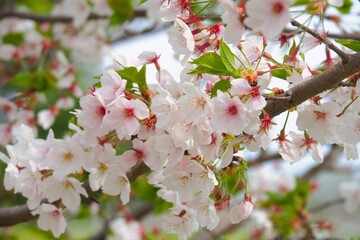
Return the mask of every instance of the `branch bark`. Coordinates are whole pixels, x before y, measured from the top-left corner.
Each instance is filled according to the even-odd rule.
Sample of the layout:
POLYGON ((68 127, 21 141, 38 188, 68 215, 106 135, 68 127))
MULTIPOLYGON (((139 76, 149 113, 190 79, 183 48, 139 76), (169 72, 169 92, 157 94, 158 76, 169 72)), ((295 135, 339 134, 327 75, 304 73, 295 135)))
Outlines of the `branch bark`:
POLYGON ((360 71, 360 53, 359 53, 349 55, 349 61, 346 63, 340 62, 331 68, 319 74, 314 76, 308 80, 298 85, 279 95, 281 97, 288 97, 290 98, 271 99, 267 100, 267 105, 264 110, 272 117, 274 117, 289 109, 290 109, 302 103, 308 99, 321 93, 325 91, 333 88, 337 86, 344 79, 359 71, 360 71))
POLYGON ((37 216, 32 215, 26 204, 25 205, 13 206, 14 207, 1 208, 0 211, 0 226, 4 227, 6 226, 10 226, 14 225, 34 219, 37 216))

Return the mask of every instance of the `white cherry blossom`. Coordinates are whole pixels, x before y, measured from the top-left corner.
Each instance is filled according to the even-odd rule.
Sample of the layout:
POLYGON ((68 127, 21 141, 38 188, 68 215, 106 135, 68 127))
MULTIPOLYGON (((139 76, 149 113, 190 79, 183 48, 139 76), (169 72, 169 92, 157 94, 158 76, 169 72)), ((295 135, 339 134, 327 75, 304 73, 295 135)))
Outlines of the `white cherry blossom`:
POLYGON ((86 197, 88 196, 87 192, 81 185, 81 184, 77 179, 68 177, 67 178, 59 179, 55 177, 51 176, 44 180, 44 195, 51 203, 60 199, 64 205, 66 207, 70 210, 74 212, 79 208, 81 201, 80 194, 86 197))
POLYGON ((46 231, 51 230, 54 236, 57 238, 63 233, 65 232, 65 229, 67 224, 62 212, 62 209, 60 208, 55 207, 54 205, 50 204, 43 203, 39 208, 32 212, 33 215, 39 215, 39 217, 37 223, 39 227, 40 228, 46 231))
POLYGON ((338 120, 337 116, 341 111, 340 106, 333 102, 326 102, 320 105, 311 104, 298 111, 299 115, 296 122, 297 126, 298 126, 299 130, 307 130, 309 134, 317 141, 321 143, 331 143, 332 140, 337 130, 338 120), (323 127, 327 125, 329 127, 323 127))
POLYGON ((195 42, 194 37, 188 25, 179 18, 176 18, 175 22, 174 23, 174 27, 169 36, 169 42, 172 46, 175 52, 180 59, 183 64, 189 59, 195 49, 195 42))
POLYGON ((245 19, 245 24, 249 27, 255 31, 261 31, 264 35, 270 39, 281 33, 281 32, 289 20, 290 16, 289 8, 293 2, 293 0, 270 0, 265 3, 261 0, 251 0, 246 3, 246 11, 249 17, 245 19))
POLYGON ((226 24, 225 30, 224 33, 224 40, 229 43, 236 44, 240 42, 242 35, 245 29, 245 27, 242 21, 241 20, 240 10, 233 1, 229 0, 222 0, 218 2, 223 10, 224 8, 224 12, 221 16, 222 21, 226 24))

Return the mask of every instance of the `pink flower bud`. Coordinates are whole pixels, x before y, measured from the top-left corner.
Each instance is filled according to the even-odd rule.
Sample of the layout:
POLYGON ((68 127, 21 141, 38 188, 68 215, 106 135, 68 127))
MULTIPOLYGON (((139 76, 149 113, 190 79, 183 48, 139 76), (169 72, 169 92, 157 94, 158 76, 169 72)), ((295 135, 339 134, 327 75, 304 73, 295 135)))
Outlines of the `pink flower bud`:
POLYGON ((253 203, 252 203, 250 194, 246 193, 248 194, 245 194, 244 201, 240 204, 233 206, 230 211, 229 216, 230 221, 232 224, 236 224, 248 218, 251 214, 253 210, 253 203))

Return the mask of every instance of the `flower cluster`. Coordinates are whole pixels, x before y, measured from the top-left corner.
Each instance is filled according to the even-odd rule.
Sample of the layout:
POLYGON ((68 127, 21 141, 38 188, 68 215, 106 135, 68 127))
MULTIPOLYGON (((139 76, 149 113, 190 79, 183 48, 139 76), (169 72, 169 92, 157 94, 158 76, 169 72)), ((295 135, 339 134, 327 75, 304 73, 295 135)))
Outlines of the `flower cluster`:
MULTIPOLYGON (((290 110, 277 137, 272 127, 276 124, 266 109, 269 99, 281 100, 283 89, 273 86, 275 77, 282 78, 290 90, 307 81, 315 72, 299 57, 299 51, 305 52, 309 49, 304 42, 293 46, 282 64, 268 53, 268 41, 278 36, 290 19, 291 0, 268 0, 268 6, 257 0, 235 2, 220 0, 223 22, 210 25, 191 6, 194 1, 162 1, 148 0, 149 17, 156 17, 158 21, 174 22, 169 41, 173 46, 177 56, 184 66, 180 81, 175 81, 169 72, 160 67, 158 54, 144 51, 139 57, 142 66, 129 66, 118 57, 114 63, 103 70, 98 82, 81 97, 79 109, 72 111, 75 119, 69 126, 71 132, 64 139, 56 139, 51 129, 46 139, 37 138, 35 130, 35 115, 23 101, 12 102, 0 97, 0 107, 8 118, 8 123, 0 125, 0 145, 5 145, 14 138, 14 144, 6 146, 6 154, 0 153, 0 159, 7 164, 4 181, 5 188, 21 194, 27 198, 27 204, 33 215, 39 215, 38 226, 45 230, 51 230, 56 238, 65 231, 66 221, 62 213, 65 209, 75 214, 83 199, 98 191, 107 195, 118 196, 122 204, 127 204, 131 198, 131 182, 138 177, 135 172, 143 167, 148 172, 147 183, 157 189, 157 197, 172 204, 167 213, 163 215, 163 229, 170 233, 176 233, 184 240, 200 227, 212 230, 220 223, 220 212, 229 208, 229 221, 235 224, 247 219, 253 211, 254 204, 264 198, 263 193, 270 189, 268 176, 252 181, 248 191, 247 165, 244 151, 259 152, 268 148, 272 141, 277 141, 281 157, 292 164, 304 158, 308 150, 312 158, 319 164, 324 160, 320 144, 337 144, 343 146, 346 159, 358 159, 356 144, 360 141, 359 95, 360 88, 354 77, 347 80, 352 86, 326 91, 290 110), (153 63, 157 71, 157 83, 149 87, 146 81, 146 68, 153 63), (287 130, 288 117, 296 113, 297 132, 287 130), (245 26, 260 34, 246 34, 245 26), (244 197, 239 200, 232 196, 241 192, 244 197), (229 178, 235 178, 237 182, 229 187, 229 178), (233 34, 234 28, 238 29, 237 34, 233 34)), ((75 5, 70 1, 63 1, 52 10, 54 16, 63 15, 73 17, 73 26, 55 25, 53 31, 57 43, 74 52, 74 56, 92 60, 94 55, 100 57, 103 44, 103 32, 92 33, 102 21, 87 24, 86 20, 95 14, 111 15, 111 9, 102 1, 77 1, 75 5), (90 45, 82 44, 85 38, 90 45)), ((57 50, 54 55, 49 73, 62 81, 56 82, 57 89, 70 91, 72 95, 79 96, 73 69, 63 51, 57 50)), ((4 45, 0 47, 0 57, 39 58, 47 51, 46 40, 38 47, 39 37, 35 34, 38 38, 33 43, 29 40, 19 47, 4 45), (33 44, 32 49, 26 44, 33 44)), ((72 98, 64 95, 48 109, 40 111, 37 116, 39 125, 46 129, 50 128, 60 109, 70 109, 73 105, 72 98)), ((285 193, 295 189, 295 181, 290 176, 284 184, 284 176, 272 177, 272 182, 285 193)), ((342 192, 356 192, 358 186, 342 187, 342 192)), ((330 4, 339 5, 341 1, 329 1, 330 4)), ((41 98, 34 93, 34 102, 41 98)), ((134 223, 131 228, 139 228, 134 223)))

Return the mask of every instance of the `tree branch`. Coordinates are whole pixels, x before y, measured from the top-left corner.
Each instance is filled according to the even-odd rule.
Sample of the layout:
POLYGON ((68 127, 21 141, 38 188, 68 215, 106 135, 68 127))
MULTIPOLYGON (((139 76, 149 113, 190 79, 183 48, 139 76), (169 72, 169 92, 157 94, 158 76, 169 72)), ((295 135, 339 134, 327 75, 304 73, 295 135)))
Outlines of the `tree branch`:
MULTIPOLYGON (((37 217, 33 215, 32 215, 26 204, 22 205, 21 205, 10 207, 0 208, 0 227, 11 226, 20 223, 32 220, 33 219, 37 217)), ((140 163, 136 168, 134 168, 132 172, 128 174, 129 180, 132 181, 136 180, 137 177, 145 173, 145 172, 149 170, 149 169, 144 163, 140 163)), ((91 199, 92 197, 96 192, 94 192, 91 190, 88 180, 81 185, 86 189, 87 193, 88 191, 89 197, 87 198, 91 199)))
POLYGON ((290 99, 286 99, 267 100, 267 105, 264 110, 272 117, 274 117, 289 109, 298 105, 310 98, 335 87, 344 79, 359 71, 360 71, 360 53, 359 53, 349 55, 349 61, 346 63, 340 62, 331 68, 319 74, 314 76, 308 80, 300 84, 295 86, 287 91, 279 95, 285 97, 289 95, 290 99))
POLYGON ((315 166, 305 173, 301 178, 304 181, 309 180, 319 173, 320 172, 325 169, 330 169, 332 168, 334 163, 339 157, 342 153, 342 149, 341 147, 337 145, 333 145, 331 150, 330 152, 325 158, 323 163, 315 166))
POLYGON ((337 53, 340 58, 342 59, 343 63, 347 63, 348 62, 350 58, 349 54, 347 54, 341 50, 325 37, 323 37, 319 34, 293 19, 291 19, 290 23, 294 26, 295 26, 304 31, 308 33, 319 40, 325 44, 332 50, 337 53))
POLYGON ((4 208, 0 208, 0 226, 4 227, 6 226, 10 226, 14 225, 34 219, 37 216, 32 215, 26 204, 22 205, 4 208))

